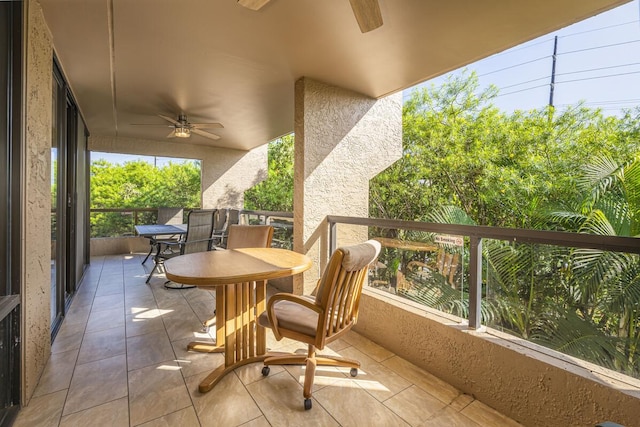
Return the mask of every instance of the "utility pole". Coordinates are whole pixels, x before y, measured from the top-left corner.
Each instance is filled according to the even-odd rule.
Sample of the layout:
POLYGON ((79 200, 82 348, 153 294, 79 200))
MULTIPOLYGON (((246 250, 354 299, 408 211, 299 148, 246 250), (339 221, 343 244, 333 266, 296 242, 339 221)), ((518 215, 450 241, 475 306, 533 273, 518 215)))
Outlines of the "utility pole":
POLYGON ((556 35, 554 39, 554 44, 552 60, 552 64, 551 79, 550 85, 549 106, 553 107, 554 90, 555 84, 555 72, 556 68, 557 54, 558 36, 556 35))

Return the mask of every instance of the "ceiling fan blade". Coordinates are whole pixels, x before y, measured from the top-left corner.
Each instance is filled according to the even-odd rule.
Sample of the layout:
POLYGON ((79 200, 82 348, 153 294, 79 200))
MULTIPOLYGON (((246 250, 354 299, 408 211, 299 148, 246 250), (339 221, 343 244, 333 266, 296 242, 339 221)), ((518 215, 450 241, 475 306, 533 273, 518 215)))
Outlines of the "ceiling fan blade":
POLYGON ((216 140, 220 139, 220 136, 207 132, 194 128, 193 129, 192 127, 191 132, 209 139, 216 140))
POLYGON ((238 3, 246 8, 256 11, 260 9, 270 1, 271 0, 238 0, 238 3))
POLYGON ((165 127, 173 127, 173 125, 157 124, 153 124, 141 123, 143 124, 137 123, 133 123, 129 125, 138 126, 148 126, 165 127))
POLYGON ((171 133, 167 135, 167 138, 174 138, 175 136, 175 128, 171 133))
POLYGON ((362 33, 365 33, 373 30, 383 25, 382 15, 379 7, 378 0, 349 0, 355 16, 362 33))
POLYGON ((220 123, 191 123, 188 125, 190 125, 192 129, 211 128, 224 128, 224 126, 220 123))
POLYGON ((160 114, 158 114, 158 116, 176 125, 181 126, 182 124, 176 120, 167 116, 160 114))

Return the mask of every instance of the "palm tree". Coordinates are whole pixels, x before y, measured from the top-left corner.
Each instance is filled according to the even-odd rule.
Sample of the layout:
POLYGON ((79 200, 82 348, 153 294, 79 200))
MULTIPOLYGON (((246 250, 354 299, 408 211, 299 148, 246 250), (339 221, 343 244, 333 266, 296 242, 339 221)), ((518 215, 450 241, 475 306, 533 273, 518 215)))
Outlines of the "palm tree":
MULTIPOLYGON (((619 253, 590 249, 574 249, 569 257, 568 298, 565 304, 568 313, 576 313, 576 318, 594 326, 615 345, 615 352, 611 357, 616 367, 636 377, 640 377, 640 257, 636 254, 619 253)), ((549 217, 560 228, 565 230, 607 236, 623 236, 640 237, 640 158, 621 164, 603 156, 586 167, 579 183, 583 198, 571 208, 552 212, 549 217)), ((567 341, 575 338, 568 337, 547 328, 546 333, 551 333, 547 341, 554 346, 565 346, 567 341)))

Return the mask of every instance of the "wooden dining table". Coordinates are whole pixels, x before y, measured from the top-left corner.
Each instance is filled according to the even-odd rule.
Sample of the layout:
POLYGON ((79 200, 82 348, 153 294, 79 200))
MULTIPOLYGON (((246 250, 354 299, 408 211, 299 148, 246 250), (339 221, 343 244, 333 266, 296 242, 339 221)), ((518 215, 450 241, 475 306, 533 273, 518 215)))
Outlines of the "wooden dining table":
POLYGON ((212 372, 199 384, 200 392, 205 393, 212 389, 220 379, 237 367, 250 363, 263 361, 266 356, 266 333, 265 328, 257 324, 257 317, 264 312, 266 305, 266 284, 268 280, 290 276, 304 272, 312 266, 312 260, 305 255, 284 249, 270 248, 245 248, 241 249, 219 250, 182 255, 165 261, 164 265, 167 279, 176 282, 216 291, 216 343, 195 341, 188 344, 188 350, 208 353, 225 352, 225 364, 212 372))

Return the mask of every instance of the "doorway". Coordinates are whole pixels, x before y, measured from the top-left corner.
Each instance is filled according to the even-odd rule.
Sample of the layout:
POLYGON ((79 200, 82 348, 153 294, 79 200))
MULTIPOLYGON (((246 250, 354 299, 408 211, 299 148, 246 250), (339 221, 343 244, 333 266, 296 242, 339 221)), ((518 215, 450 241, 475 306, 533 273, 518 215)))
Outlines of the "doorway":
POLYGON ((78 239, 78 231, 83 234, 84 227, 79 227, 78 221, 83 222, 87 219, 78 217, 85 212, 78 202, 86 203, 85 198, 77 196, 84 193, 86 183, 84 170, 86 166, 86 141, 84 124, 78 113, 78 109, 56 60, 53 65, 52 104, 51 191, 51 335, 53 340, 61 324, 71 299, 74 294, 87 257, 79 256, 86 250, 83 239, 78 239))

